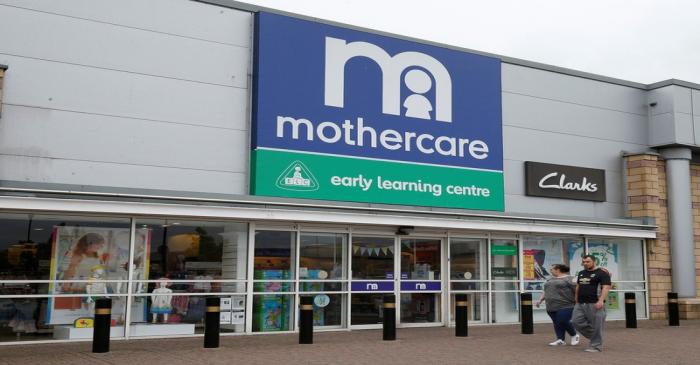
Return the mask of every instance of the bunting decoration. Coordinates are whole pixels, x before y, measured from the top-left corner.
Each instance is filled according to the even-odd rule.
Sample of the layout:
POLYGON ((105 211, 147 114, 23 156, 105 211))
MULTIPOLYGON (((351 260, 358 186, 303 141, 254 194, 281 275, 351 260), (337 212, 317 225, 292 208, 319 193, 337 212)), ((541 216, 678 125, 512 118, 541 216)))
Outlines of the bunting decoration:
POLYGON ((366 247, 358 245, 352 245, 352 251, 354 255, 358 255, 363 256, 365 255, 370 256, 389 256, 394 254, 394 246, 374 247, 366 247))

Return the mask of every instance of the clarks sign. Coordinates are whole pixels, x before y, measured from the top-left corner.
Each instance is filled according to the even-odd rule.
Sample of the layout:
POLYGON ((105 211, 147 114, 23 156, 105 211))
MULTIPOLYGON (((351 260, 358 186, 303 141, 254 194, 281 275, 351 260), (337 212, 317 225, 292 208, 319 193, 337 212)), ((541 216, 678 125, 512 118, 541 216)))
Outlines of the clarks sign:
POLYGON ((597 201, 601 202, 606 200, 605 187, 605 170, 569 166, 541 163, 529 161, 525 162, 526 176, 526 194, 530 196, 536 196, 571 199, 597 201))

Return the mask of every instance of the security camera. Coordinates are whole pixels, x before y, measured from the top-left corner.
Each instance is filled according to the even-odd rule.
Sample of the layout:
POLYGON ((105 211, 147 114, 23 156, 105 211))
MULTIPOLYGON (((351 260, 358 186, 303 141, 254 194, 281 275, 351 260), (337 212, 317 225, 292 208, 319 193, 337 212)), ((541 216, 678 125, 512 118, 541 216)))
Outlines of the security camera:
POLYGON ((415 227, 413 226, 399 226, 396 232, 397 235, 408 235, 415 230, 415 227))

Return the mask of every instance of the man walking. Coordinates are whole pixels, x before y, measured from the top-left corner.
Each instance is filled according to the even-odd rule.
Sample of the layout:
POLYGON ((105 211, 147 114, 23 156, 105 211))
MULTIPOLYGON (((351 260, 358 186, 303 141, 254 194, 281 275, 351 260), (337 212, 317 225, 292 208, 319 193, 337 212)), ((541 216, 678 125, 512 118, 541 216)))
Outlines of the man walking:
POLYGON ((575 292, 576 303, 573 311, 572 322, 577 331, 582 335, 590 340, 590 346, 584 351, 589 352, 602 352, 602 332, 606 316, 605 305, 605 301, 611 288, 611 281, 610 274, 604 269, 596 267, 596 258, 591 254, 583 256, 583 264, 584 270, 578 273, 576 281, 577 281, 575 292))

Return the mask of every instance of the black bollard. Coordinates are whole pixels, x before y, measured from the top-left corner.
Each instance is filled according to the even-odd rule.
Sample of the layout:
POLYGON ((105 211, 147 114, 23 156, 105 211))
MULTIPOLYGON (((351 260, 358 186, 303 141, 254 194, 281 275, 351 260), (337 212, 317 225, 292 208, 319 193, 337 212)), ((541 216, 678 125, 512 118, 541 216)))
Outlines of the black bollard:
POLYGON ((206 300, 205 328, 204 339, 204 348, 218 348, 220 341, 220 298, 216 297, 207 297, 206 300))
POLYGON ((313 344, 313 297, 300 297, 299 318, 299 344, 313 344))
POLYGON ((391 341, 396 340, 396 296, 393 294, 384 294, 383 313, 383 340, 387 341, 391 341))
POLYGON ((93 330, 93 338, 92 353, 105 353, 109 351, 111 316, 111 311, 112 301, 108 298, 100 298, 95 300, 95 308, 93 330))
POLYGON ((521 334, 534 334, 533 323, 533 316, 532 293, 520 293, 521 301, 521 334))
POLYGON ((457 337, 468 337, 468 303, 466 294, 455 294, 455 333, 457 337))
POLYGON ((626 324, 626 328, 637 328, 636 302, 636 298, 635 293, 631 293, 627 292, 629 293, 625 293, 625 308, 626 324))
POLYGON ((669 326, 680 326, 679 317, 679 313, 678 294, 676 293, 670 292, 667 294, 668 302, 668 306, 669 326))

